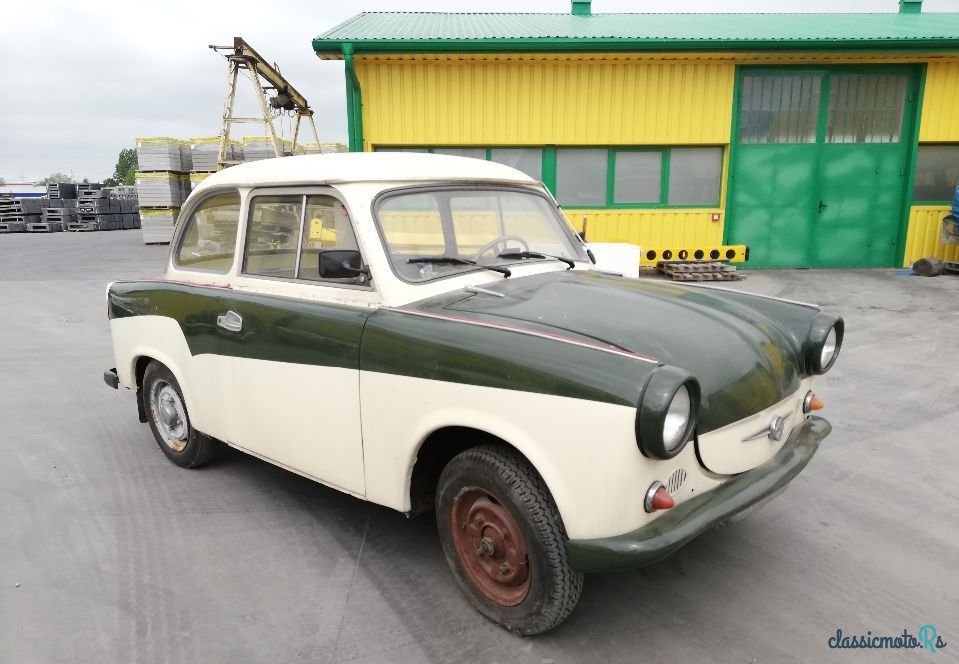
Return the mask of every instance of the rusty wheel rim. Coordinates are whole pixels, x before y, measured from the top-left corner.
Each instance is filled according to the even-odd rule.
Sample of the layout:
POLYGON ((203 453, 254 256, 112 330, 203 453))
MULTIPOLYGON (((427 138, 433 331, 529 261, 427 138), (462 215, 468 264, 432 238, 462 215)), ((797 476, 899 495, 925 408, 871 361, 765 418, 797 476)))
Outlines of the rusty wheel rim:
POLYGON ((488 599, 502 606, 516 606, 526 598, 530 587, 530 575, 527 544, 521 529, 506 507, 487 491, 477 487, 470 487, 460 491, 452 506, 451 522, 452 540, 458 559, 475 587, 488 599))

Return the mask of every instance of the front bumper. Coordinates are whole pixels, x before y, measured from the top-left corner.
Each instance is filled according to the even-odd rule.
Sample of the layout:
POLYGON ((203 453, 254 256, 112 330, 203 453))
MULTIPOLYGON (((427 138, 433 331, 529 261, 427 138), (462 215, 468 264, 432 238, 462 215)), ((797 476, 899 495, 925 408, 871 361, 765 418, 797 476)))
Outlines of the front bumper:
POLYGON ((831 425, 822 418, 810 416, 803 424, 795 429, 777 454, 767 462, 737 476, 709 492, 687 501, 670 510, 648 525, 634 531, 613 537, 568 541, 567 548, 570 564, 581 572, 615 571, 639 568, 661 560, 700 534, 782 489, 806 466, 817 450, 820 442, 831 432, 831 425))

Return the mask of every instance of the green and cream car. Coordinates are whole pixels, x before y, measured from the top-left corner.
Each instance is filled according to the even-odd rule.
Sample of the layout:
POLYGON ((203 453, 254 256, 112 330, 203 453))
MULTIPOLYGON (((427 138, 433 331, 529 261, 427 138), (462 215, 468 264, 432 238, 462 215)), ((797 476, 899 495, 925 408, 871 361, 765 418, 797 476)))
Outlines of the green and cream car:
POLYGON ((810 412, 822 406, 813 391, 814 378, 830 369, 842 344, 843 320, 809 305, 715 288, 625 277, 594 269, 592 254, 541 184, 506 165, 434 154, 359 154, 287 157, 233 167, 206 178, 183 207, 163 280, 110 283, 107 296, 116 368, 104 373, 107 384, 135 391, 139 413, 168 459, 185 468, 204 464, 225 444, 365 500, 408 513, 434 511, 442 544, 453 575, 472 604, 488 618, 522 635, 540 633, 560 623, 576 606, 586 572, 634 569, 661 559, 699 534, 781 490, 807 464, 831 426, 810 412))

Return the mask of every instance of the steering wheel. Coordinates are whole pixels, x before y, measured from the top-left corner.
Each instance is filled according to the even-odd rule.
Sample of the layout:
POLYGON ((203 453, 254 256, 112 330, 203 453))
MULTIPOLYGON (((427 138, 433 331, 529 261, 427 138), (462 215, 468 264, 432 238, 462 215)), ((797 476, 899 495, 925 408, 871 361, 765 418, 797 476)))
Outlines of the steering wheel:
POLYGON ((508 242, 513 241, 521 245, 522 247, 521 251, 530 251, 528 243, 519 236, 503 235, 483 245, 472 257, 473 260, 478 262, 481 257, 495 249, 494 256, 505 253, 508 248, 508 242))

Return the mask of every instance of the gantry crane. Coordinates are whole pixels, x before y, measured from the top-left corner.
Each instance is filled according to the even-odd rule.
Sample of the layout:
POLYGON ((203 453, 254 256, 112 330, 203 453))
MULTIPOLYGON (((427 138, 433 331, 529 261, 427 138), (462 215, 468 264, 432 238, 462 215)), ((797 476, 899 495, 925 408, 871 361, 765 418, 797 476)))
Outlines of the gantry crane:
POLYGON ((281 142, 276 133, 273 123, 274 115, 282 111, 292 112, 295 117, 292 140, 293 147, 297 145, 301 119, 306 118, 310 124, 315 142, 319 143, 312 110, 304 96, 300 93, 283 77, 275 63, 271 65, 240 37, 234 37, 233 46, 222 46, 210 45, 209 47, 226 58, 228 65, 227 89, 221 128, 218 158, 218 170, 238 162, 227 159, 227 148, 233 123, 260 123, 264 125, 274 148, 275 155, 280 158, 284 154, 281 142), (263 117, 238 117, 234 115, 234 109, 238 77, 241 70, 247 70, 263 117))

